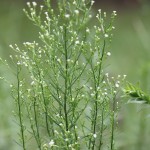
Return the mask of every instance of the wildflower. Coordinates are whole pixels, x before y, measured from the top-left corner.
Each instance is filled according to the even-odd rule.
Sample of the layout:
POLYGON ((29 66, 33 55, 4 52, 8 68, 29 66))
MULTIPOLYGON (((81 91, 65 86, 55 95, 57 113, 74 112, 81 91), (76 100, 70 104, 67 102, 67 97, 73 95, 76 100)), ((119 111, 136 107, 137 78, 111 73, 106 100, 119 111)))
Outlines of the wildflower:
POLYGON ((93 133, 93 137, 96 138, 97 137, 96 132, 94 135, 93 133))
POLYGON ((89 18, 92 18, 92 15, 89 15, 89 18))
POLYGON ((94 88, 90 87, 88 88, 91 90, 94 88))
POLYGON ((41 10, 44 6, 42 5, 40 5, 41 10))
POLYGON ((34 7, 38 5, 37 4, 36 2, 32 2, 32 3, 34 7))
POLYGON ((34 85, 36 83, 33 81, 32 80, 31 85, 34 85))
POLYGON ((30 2, 27 2, 27 5, 30 6, 30 2))
POLYGON ((88 34, 90 32, 89 28, 87 28, 86 31, 88 34))
POLYGON ((101 64, 99 63, 101 62, 97 62, 97 65, 101 64))
POLYGON ((114 12, 113 10, 113 15, 116 16, 117 15, 115 10, 114 12))
POLYGON ((17 65, 21 65, 21 61, 20 63, 18 60, 17 65))
POLYGON ((75 12, 74 10, 75 14, 79 14, 79 10, 75 10, 75 12))
POLYGON ((115 95, 116 93, 118 92, 114 90, 115 95))
POLYGON ((106 12, 104 12, 104 17, 106 17, 106 12))
POLYGON ((75 44, 79 44, 79 41, 76 41, 75 44))
POLYGON ((108 73, 105 74, 107 78, 109 75, 108 73))
POLYGON ((61 61, 58 57, 57 61, 60 63, 61 61))
POLYGON ((71 16, 68 14, 66 14, 65 17, 68 18, 71 16))
POLYGON ((95 2, 96 1, 92 0, 91 3, 92 6, 95 2))
POLYGON ((91 96, 94 97, 96 95, 93 93, 91 93, 91 96))
POLYGON ((51 147, 54 146, 54 141, 52 139, 49 143, 50 148, 51 147))
POLYGON ((118 75, 118 78, 122 77, 120 76, 122 75, 118 75))
POLYGON ((101 9, 99 9, 98 12, 101 13, 101 9))
POLYGON ((106 38, 110 36, 108 34, 104 34, 105 39, 106 38))
POLYGON ((111 56, 111 53, 109 52, 107 52, 107 56, 111 56))
POLYGON ((109 93, 105 92, 104 91, 104 95, 107 95, 109 93))
POLYGON ((123 75, 123 76, 125 79, 127 75, 123 75))
POLYGON ((76 5, 76 1, 73 1, 73 4, 76 5))
POLYGON ((11 48, 13 48, 13 46, 11 45, 8 46, 11 48))
POLYGON ((116 82, 115 87, 118 88, 119 86, 118 82, 117 84, 116 82))

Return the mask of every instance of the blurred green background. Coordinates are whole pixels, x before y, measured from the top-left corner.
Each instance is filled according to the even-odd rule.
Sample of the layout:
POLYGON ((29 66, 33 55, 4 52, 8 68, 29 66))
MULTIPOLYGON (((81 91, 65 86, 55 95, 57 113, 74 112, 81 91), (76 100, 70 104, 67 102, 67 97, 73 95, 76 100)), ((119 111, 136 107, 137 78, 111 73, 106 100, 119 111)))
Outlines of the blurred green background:
MULTIPOLYGON (((112 56, 109 61, 109 70, 112 75, 123 74, 127 74, 127 80, 133 83, 140 82, 142 88, 150 94, 150 16, 150 2, 145 0, 97 0, 95 4, 95 10, 100 8, 104 11, 106 11, 109 17, 112 10, 116 10, 118 15, 116 20, 114 24, 116 28, 114 32, 114 37, 110 49, 112 56)), ((13 53, 9 47, 10 44, 14 44, 16 43, 21 46, 21 43, 28 41, 38 41, 38 31, 26 17, 23 12, 22 9, 26 7, 26 0, 0 0, 0 57, 9 61, 9 55, 13 53)), ((146 105, 132 104, 127 104, 127 100, 122 98, 123 104, 120 111, 119 116, 119 128, 120 132, 117 133, 118 143, 120 150, 149 150, 150 144, 150 116, 149 118, 150 111, 150 107, 146 105)), ((15 142, 17 133, 17 126, 14 118, 12 112, 14 108, 14 103, 12 99, 11 100, 9 85, 0 80, 0 150, 15 150, 20 149, 15 142)), ((13 80, 14 76, 9 71, 8 69, 1 64, 0 67, 0 76, 5 76, 9 79, 13 80)), ((39 0, 36 2, 41 3, 42 0, 39 0)))

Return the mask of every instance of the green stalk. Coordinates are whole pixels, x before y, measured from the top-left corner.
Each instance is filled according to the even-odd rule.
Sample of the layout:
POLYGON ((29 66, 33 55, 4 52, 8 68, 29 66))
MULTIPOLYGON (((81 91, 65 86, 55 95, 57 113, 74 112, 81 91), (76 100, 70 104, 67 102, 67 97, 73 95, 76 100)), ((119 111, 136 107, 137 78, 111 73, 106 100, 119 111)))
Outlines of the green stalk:
POLYGON ((41 150, 41 144, 39 132, 38 121, 37 117, 36 104, 36 99, 34 96, 34 102, 33 106, 34 110, 34 118, 35 122, 36 132, 37 135, 35 135, 35 138, 37 142, 39 150, 41 150))
POLYGON ((114 112, 113 110, 111 118, 112 120, 111 133, 111 150, 115 149, 114 148, 114 112))
POLYGON ((18 67, 18 64, 17 67, 17 100, 18 106, 19 120, 20 127, 21 137, 22 142, 23 150, 26 150, 25 142, 24 127, 23 122, 23 118, 21 110, 21 106, 20 91, 20 81, 19 77, 20 71, 18 67))
POLYGON ((68 131, 68 121, 67 106, 67 101, 68 87, 68 60, 67 62, 68 58, 68 53, 67 46, 66 31, 66 27, 65 25, 64 34, 64 43, 65 57, 65 86, 64 101, 64 109, 65 119, 65 123, 66 131, 68 131))
MULTIPOLYGON (((103 48, 102 49, 102 53, 100 59, 100 63, 99 67, 97 81, 96 79, 94 71, 94 70, 93 66, 92 69, 94 77, 94 81, 96 93, 95 98, 95 110, 94 119, 93 134, 97 133, 96 132, 97 119, 98 113, 98 101, 97 103, 98 98, 98 94, 97 87, 99 86, 100 82, 101 73, 103 58, 104 58, 105 46, 105 39, 104 41, 103 48)), ((96 142, 94 138, 94 141, 92 143, 92 150, 94 150, 95 146, 95 142, 96 142)))
POLYGON ((103 131, 104 123, 103 125, 104 121, 104 106, 102 109, 102 113, 101 116, 102 114, 101 120, 101 124, 100 135, 99 148, 97 149, 101 150, 102 144, 102 142, 103 138, 102 140, 103 136, 103 131))
POLYGON ((44 102, 45 114, 46 128, 46 129, 48 133, 49 138, 50 136, 50 130, 49 127, 50 129, 48 119, 49 118, 48 116, 48 112, 46 100, 44 93, 44 89, 42 84, 41 81, 42 81, 40 71, 38 66, 37 65, 38 71, 38 73, 40 81, 40 86, 42 94, 42 95, 44 102))

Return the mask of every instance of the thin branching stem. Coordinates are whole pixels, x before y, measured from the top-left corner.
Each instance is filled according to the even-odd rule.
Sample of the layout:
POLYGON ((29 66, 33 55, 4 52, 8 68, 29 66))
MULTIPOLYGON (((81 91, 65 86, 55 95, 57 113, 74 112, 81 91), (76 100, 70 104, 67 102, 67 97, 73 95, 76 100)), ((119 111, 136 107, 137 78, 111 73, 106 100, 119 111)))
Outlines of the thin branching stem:
POLYGON ((23 149, 24 150, 26 150, 25 141, 24 128, 25 130, 23 123, 23 118, 22 111, 20 110, 22 110, 21 106, 21 102, 20 91, 21 93, 20 88, 20 71, 21 71, 19 66, 17 64, 17 100, 18 108, 19 122, 20 126, 21 138, 23 149))

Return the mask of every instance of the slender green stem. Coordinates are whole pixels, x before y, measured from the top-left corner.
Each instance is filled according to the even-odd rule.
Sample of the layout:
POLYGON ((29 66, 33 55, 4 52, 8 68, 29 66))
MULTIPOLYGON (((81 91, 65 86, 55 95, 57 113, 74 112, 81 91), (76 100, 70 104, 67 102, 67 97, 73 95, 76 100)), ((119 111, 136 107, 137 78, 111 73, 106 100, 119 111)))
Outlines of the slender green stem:
POLYGON ((102 140, 103 136, 103 132, 104 122, 104 107, 102 108, 101 119, 101 125, 100 129, 101 127, 100 131, 100 135, 99 148, 97 149, 101 150, 102 145, 103 143, 102 142, 103 138, 102 140))
POLYGON ((48 115, 48 111, 47 104, 44 92, 44 90, 43 86, 41 82, 42 82, 41 75, 40 71, 38 66, 37 65, 38 70, 39 80, 40 80, 40 84, 42 95, 44 101, 45 115, 46 127, 48 134, 49 138, 50 136, 50 131, 49 122, 48 119, 49 121, 48 117, 49 119, 48 115))
POLYGON ((21 105, 20 92, 21 92, 20 89, 20 77, 19 79, 20 69, 18 65, 17 66, 17 102, 18 106, 19 120, 21 134, 21 138, 22 142, 23 150, 26 150, 25 142, 24 127, 23 122, 23 118, 21 110, 21 105))
POLYGON ((36 138, 36 139, 39 150, 41 150, 41 139, 40 141, 41 138, 40 137, 38 123, 37 115, 36 104, 36 99, 34 96, 34 101, 33 105, 34 111, 34 118, 36 131, 36 136, 35 134, 36 138))
POLYGON ((112 119, 111 117, 112 121, 111 132, 111 150, 115 149, 114 148, 114 110, 112 113, 112 117, 111 115, 112 119))
POLYGON ((65 28, 64 31, 64 43, 65 57, 65 86, 64 101, 64 107, 65 121, 66 131, 68 131, 68 121, 67 106, 67 102, 68 96, 67 98, 68 92, 68 60, 67 62, 68 58, 68 57, 67 42, 66 33, 67 35, 66 31, 67 33, 66 29, 66 25, 64 28, 65 28))
MULTIPOLYGON (((102 51, 102 53, 100 59, 100 63, 98 71, 97 81, 96 79, 94 71, 94 69, 91 70, 93 70, 94 80, 95 88, 96 92, 95 99, 95 108, 94 111, 95 109, 94 119, 93 130, 93 134, 97 133, 96 132, 97 119, 98 113, 98 101, 97 103, 98 98, 98 94, 97 87, 99 86, 101 77, 102 64, 104 56, 105 48, 105 39, 104 41, 102 51)), ((92 143, 92 150, 94 150, 95 146, 95 141, 96 143, 95 138, 92 143)))

